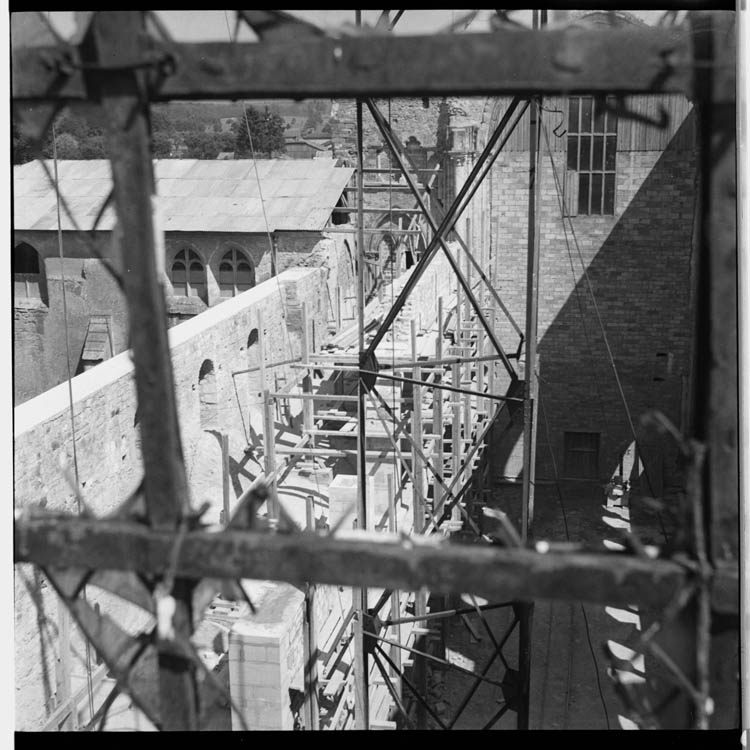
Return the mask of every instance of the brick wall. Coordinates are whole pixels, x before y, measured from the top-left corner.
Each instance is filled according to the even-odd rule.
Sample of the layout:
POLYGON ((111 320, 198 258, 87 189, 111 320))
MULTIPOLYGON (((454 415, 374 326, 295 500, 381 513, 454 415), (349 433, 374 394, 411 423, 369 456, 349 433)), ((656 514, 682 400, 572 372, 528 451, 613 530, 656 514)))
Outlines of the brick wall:
MULTIPOLYGON (((688 104, 680 97, 666 97, 670 120, 667 136, 654 137, 654 129, 622 118, 617 165, 615 216, 573 217, 573 227, 587 272, 586 279, 568 224, 569 256, 546 139, 542 137, 539 309, 539 351, 546 422, 540 417, 538 425, 537 470, 541 479, 554 476, 547 431, 558 467, 563 468, 565 431, 601 432, 599 477, 610 477, 632 441, 631 429, 598 322, 589 284, 593 290, 634 425, 645 410, 658 408, 677 424, 684 420, 690 371, 691 261, 694 206, 695 155, 692 144, 693 118, 688 104)), ((529 117, 527 112, 456 227, 492 280, 518 327, 525 329, 529 154, 528 149, 529 117)), ((481 149, 510 101, 481 98, 446 99, 423 110, 420 100, 391 100, 391 123, 403 142, 417 136, 423 145, 436 146, 430 157, 441 162, 444 176, 440 194, 446 205, 467 177, 481 149), (451 152, 453 127, 472 122, 479 126, 476 153, 451 152)), ((642 431, 638 433, 655 494, 677 477, 673 444, 642 431)), ((561 184, 565 168, 565 137, 554 134, 564 120, 564 101, 553 97, 542 117, 561 184)), ((517 431, 511 431, 508 443, 498 447, 493 465, 500 476, 519 477, 521 444, 517 431)), ((338 104, 338 154, 353 153, 355 113, 353 102, 338 104)), ((519 337, 502 313, 497 314, 497 333, 506 350, 514 351, 519 337)), ((384 192, 367 194, 368 206, 411 205, 411 200, 384 192)), ((366 146, 380 147, 382 138, 366 112, 363 122, 366 146)), ((644 102, 628 99, 630 108, 643 108, 644 102)))
MULTIPOLYGON (((597 316, 593 293, 635 426, 641 414, 656 407, 678 425, 683 418, 685 390, 690 373, 691 280, 690 265, 693 237, 695 154, 683 148, 669 148, 665 151, 618 151, 615 216, 577 216, 571 220, 581 258, 568 223, 563 227, 554 176, 545 151, 541 175, 539 307, 539 345, 541 392, 547 425, 540 415, 538 427, 537 471, 540 478, 553 478, 553 465, 546 435, 548 427, 557 467, 562 470, 565 431, 601 432, 599 473, 602 480, 616 473, 618 461, 633 439, 597 316)), ((528 200, 528 152, 502 153, 491 174, 492 267, 499 294, 520 327, 525 325, 528 200)), ((675 480, 674 445, 642 432, 645 451, 652 453, 653 474, 668 482, 675 480)), ((554 154, 560 181, 564 176, 565 151, 554 154)), ((502 323, 501 340, 513 339, 510 325, 502 323)))

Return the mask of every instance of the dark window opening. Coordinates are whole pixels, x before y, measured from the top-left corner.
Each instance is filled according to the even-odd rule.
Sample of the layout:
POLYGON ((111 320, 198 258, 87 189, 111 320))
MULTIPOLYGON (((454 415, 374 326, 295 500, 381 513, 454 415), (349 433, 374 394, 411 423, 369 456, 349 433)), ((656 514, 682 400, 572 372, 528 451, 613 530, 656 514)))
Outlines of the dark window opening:
POLYGON ((190 249, 182 249, 174 258, 170 271, 170 278, 175 296, 198 297, 207 303, 207 288, 205 267, 197 253, 190 249))
POLYGON ((24 242, 22 242, 14 248, 12 258, 12 269, 14 280, 14 297, 19 298, 42 299, 42 279, 39 255, 35 248, 24 242))
MULTIPOLYGON (((614 215, 617 141, 617 115, 606 109, 604 97, 583 96, 569 98, 568 104, 566 204, 570 215, 614 215)), ((606 103, 614 104, 614 97, 606 97, 606 103)))
POLYGON ((332 211, 331 220, 332 225, 339 225, 348 223, 350 219, 350 214, 344 210, 340 210, 348 207, 348 203, 345 192, 337 202, 335 209, 340 209, 332 211))
POLYGON ((230 298, 254 287, 255 283, 255 274, 253 265, 241 250, 233 249, 223 255, 219 268, 219 285, 222 298, 230 298))
POLYGON ((199 373, 199 391, 200 413, 200 421, 202 429, 210 429, 217 426, 218 418, 218 393, 215 373, 213 364, 211 360, 205 360, 202 364, 199 373))
POLYGON ((596 479, 599 475, 598 467, 599 461, 599 445, 600 437, 599 433, 571 432, 564 432, 564 474, 567 478, 578 479, 596 479))

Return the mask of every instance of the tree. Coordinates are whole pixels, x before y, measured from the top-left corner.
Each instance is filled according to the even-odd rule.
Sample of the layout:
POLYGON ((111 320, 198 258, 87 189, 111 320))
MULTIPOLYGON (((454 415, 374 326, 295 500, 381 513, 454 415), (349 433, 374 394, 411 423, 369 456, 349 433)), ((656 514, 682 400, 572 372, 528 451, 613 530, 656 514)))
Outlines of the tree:
POLYGON ((80 143, 80 159, 101 159, 108 158, 108 154, 104 142, 104 136, 100 135, 92 135, 80 143))
POLYGON ((234 127, 235 141, 235 150, 239 158, 251 158, 254 152, 256 157, 268 157, 275 153, 284 151, 284 124, 281 117, 267 108, 262 113, 249 106, 245 108, 246 117, 240 117, 234 127), (252 149, 248 135, 248 127, 252 138, 252 149))
POLYGON ((56 149, 58 158, 70 160, 80 158, 81 150, 78 140, 68 132, 64 132, 56 137, 56 149))
POLYGON ((172 139, 166 132, 154 132, 152 135, 152 141, 153 158, 168 158, 171 156, 172 148, 172 139))
POLYGON ((23 164, 33 160, 35 156, 32 149, 32 145, 30 140, 14 122, 12 126, 13 148, 13 164, 23 164))
POLYGON ((327 106, 325 102, 321 100, 313 100, 308 102, 307 109, 307 119, 303 128, 303 132, 307 130, 316 130, 322 126, 326 115, 327 106))

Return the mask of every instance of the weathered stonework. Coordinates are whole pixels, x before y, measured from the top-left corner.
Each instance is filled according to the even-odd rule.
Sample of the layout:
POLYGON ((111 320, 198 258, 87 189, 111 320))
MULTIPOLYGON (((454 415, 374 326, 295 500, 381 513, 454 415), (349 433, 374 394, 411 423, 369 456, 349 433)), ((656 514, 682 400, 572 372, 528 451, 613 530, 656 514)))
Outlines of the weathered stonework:
MULTIPOLYGON (((209 500, 214 508, 207 520, 216 522, 221 505, 220 454, 217 441, 202 422, 199 374, 206 359, 213 363, 218 428, 230 436, 230 461, 236 498, 258 472, 261 465, 246 460, 260 445, 262 426, 258 373, 232 374, 258 365, 258 343, 251 343, 261 314, 266 365, 301 355, 300 305, 307 304, 312 329, 324 342, 331 314, 322 301, 328 298, 334 285, 349 283, 353 277, 342 241, 337 238, 321 241, 317 251, 325 266, 291 269, 169 330, 169 337, 181 435, 192 504, 209 500)), ((138 486, 142 476, 137 409, 131 355, 125 351, 72 379, 78 467, 84 498, 98 516, 111 512, 138 486)), ((61 384, 15 408, 14 505, 17 511, 30 506, 76 514, 76 500, 59 467, 60 458, 72 466, 73 457, 67 383, 61 384)), ((59 658, 57 598, 28 564, 15 568, 16 700, 16 728, 21 731, 40 729, 57 704, 56 666, 59 658)), ((128 629, 144 624, 144 612, 92 588, 89 593, 90 603, 102 602, 102 609, 128 629)), ((292 380, 297 373, 286 366, 273 371, 292 380)), ((73 648, 84 654, 81 637, 73 635, 73 648)), ((81 673, 82 663, 74 659, 74 671, 81 673)))

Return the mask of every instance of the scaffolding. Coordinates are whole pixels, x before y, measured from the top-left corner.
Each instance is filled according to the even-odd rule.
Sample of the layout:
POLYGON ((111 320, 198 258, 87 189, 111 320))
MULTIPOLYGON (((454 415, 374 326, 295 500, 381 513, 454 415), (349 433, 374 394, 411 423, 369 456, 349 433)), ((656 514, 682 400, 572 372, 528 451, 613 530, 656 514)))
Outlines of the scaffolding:
MULTIPOLYGON (((662 612, 661 623, 695 611, 697 626, 686 625, 694 644, 688 664, 670 663, 647 632, 639 645, 662 660, 689 701, 691 726, 709 728, 713 679, 709 662, 712 613, 737 614, 738 565, 737 406, 735 333, 722 323, 736 315, 734 231, 734 153, 734 59, 726 39, 731 25, 722 14, 694 13, 685 26, 567 33, 544 29, 545 11, 535 12, 535 29, 411 38, 363 33, 355 38, 332 38, 311 27, 301 38, 297 55, 265 33, 270 27, 299 22, 275 11, 238 11, 238 23, 248 23, 262 39, 254 44, 176 44, 157 23, 160 39, 143 33, 156 16, 138 11, 95 12, 80 44, 16 49, 13 53, 13 97, 16 104, 37 104, 39 141, 65 102, 94 100, 106 112, 116 211, 134 272, 125 276, 143 445, 145 521, 128 501, 114 519, 21 513, 15 520, 15 561, 38 564, 123 691, 161 730, 199 729, 196 676, 201 664, 191 645, 191 594, 203 578, 284 580, 306 587, 304 725, 312 729, 338 725, 347 701, 321 706, 331 694, 342 695, 336 672, 350 646, 355 654, 343 678, 355 685, 353 724, 361 730, 389 723, 372 705, 373 685, 389 696, 404 726, 452 728, 482 682, 503 688, 510 697, 487 722, 488 729, 508 710, 516 711, 518 729, 528 729, 532 618, 535 599, 648 605, 662 612), (536 364, 539 225, 540 118, 543 95, 582 91, 597 93, 683 92, 698 102, 702 162, 695 425, 682 446, 690 466, 691 542, 672 557, 536 550, 529 545, 533 523, 537 396, 536 364), (331 305, 338 334, 328 351, 315 350, 303 305, 301 359, 285 363, 301 374, 294 388, 272 386, 267 365, 259 366, 263 409, 264 473, 239 500, 232 517, 225 486, 225 530, 215 534, 202 529, 200 515, 189 511, 162 296, 155 263, 148 106, 159 100, 355 97, 357 122, 356 206, 339 209, 354 214, 357 255, 357 323, 344 331, 341 299, 331 305), (451 204, 444 206, 384 115, 373 97, 453 95, 509 95, 514 97, 451 204), (457 223, 525 112, 531 113, 526 327, 522 333, 496 290, 487 253, 457 223), (363 155, 363 114, 366 107, 389 151, 388 190, 399 173, 414 202, 414 209, 385 209, 417 255, 418 237, 425 245, 409 274, 390 281, 393 300, 374 298, 384 265, 366 257, 368 174, 363 155), (462 670, 430 649, 431 622, 477 616, 495 647, 482 673, 468 672, 475 682, 450 721, 442 721, 426 699, 426 665, 431 662, 462 670), (302 462, 313 472, 332 459, 356 463, 356 531, 344 530, 345 518, 328 535, 316 531, 312 494, 307 499, 307 529, 291 522, 280 498, 289 472, 302 462), (489 435, 521 412, 524 428, 521 530, 484 503, 489 435), (85 585, 92 581, 158 616, 154 631, 134 639, 85 602, 85 585), (318 585, 352 586, 350 605, 325 643, 311 614, 318 585), (415 290, 439 256, 452 271, 431 315, 406 314, 410 324, 394 331, 415 290), (281 444, 276 408, 292 399, 302 403, 302 424, 291 445, 281 444), (517 682, 511 686, 486 677, 496 657, 511 671, 503 651, 517 628, 517 682), (395 466, 386 485, 387 508, 379 519, 367 477, 382 463, 395 466), (437 596, 467 593, 486 598, 487 605, 435 606, 437 596), (503 607, 513 614, 499 638, 486 622, 485 611, 503 607), (443 535, 470 529, 481 544, 443 544, 443 535), (254 528, 252 517, 266 502, 272 530, 254 528), (519 341, 500 341, 498 319, 507 318, 519 341), (398 510, 406 493, 412 495, 410 515, 398 510), (347 373, 355 380, 352 392, 343 392, 347 373)), ((622 688, 628 710, 646 727, 656 720, 648 706, 622 688)), ((403 11, 382 13, 391 31, 403 11)), ((106 703, 90 719, 106 714, 106 703)))

